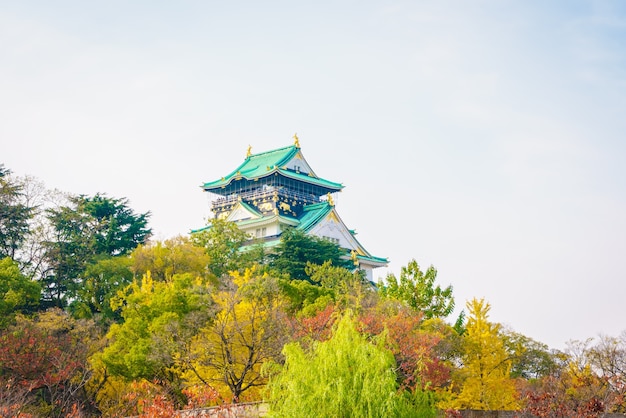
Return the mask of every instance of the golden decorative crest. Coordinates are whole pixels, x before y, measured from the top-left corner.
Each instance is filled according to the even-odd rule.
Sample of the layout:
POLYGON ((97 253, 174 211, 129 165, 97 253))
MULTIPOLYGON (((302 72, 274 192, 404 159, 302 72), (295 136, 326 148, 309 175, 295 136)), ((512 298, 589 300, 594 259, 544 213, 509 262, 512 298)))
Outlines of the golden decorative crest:
POLYGON ((251 149, 252 149, 251 145, 249 145, 247 151, 246 157, 250 157, 251 155, 251 149))
POLYGON ((327 194, 327 201, 330 206, 334 206, 334 202, 331 194, 330 192, 328 193, 327 194))
POLYGON ((359 265, 359 262, 357 256, 357 252, 354 250, 352 250, 351 253, 351 260, 352 260, 354 265, 357 266, 359 265))
POLYGON ((301 148, 300 147, 299 139, 296 132, 293 137, 294 141, 294 144, 297 148, 301 148))

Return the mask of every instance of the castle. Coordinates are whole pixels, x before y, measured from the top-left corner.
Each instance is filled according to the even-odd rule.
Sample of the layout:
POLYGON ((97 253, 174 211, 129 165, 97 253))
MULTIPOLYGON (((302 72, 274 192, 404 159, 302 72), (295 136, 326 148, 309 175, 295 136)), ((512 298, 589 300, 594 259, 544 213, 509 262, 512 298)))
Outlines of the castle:
POLYGON ((211 209, 216 218, 233 222, 242 230, 248 233, 255 242, 262 242, 264 246, 270 248, 280 242, 280 234, 287 228, 296 228, 310 234, 332 241, 346 251, 346 257, 352 258, 356 267, 365 271, 367 280, 373 281, 373 269, 387 265, 388 259, 371 255, 358 241, 353 230, 348 229, 339 216, 332 197, 343 189, 343 185, 318 177, 303 156, 297 135, 294 135, 294 145, 256 154, 252 154, 249 146, 245 161, 229 174, 217 180, 205 183, 201 187, 212 196, 211 209))

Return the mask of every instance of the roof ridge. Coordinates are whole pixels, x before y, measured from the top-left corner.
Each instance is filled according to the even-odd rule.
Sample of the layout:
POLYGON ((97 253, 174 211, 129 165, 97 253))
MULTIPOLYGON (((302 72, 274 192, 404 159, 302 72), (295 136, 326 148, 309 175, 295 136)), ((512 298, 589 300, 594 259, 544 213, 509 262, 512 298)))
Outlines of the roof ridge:
POLYGON ((330 206, 328 201, 327 200, 323 200, 315 203, 308 204, 303 206, 303 211, 306 211, 314 209, 319 206, 323 206, 326 205, 330 206))
POLYGON ((295 148, 295 145, 289 145, 291 146, 287 146, 279 148, 261 152, 259 153, 254 153, 247 157, 250 159, 254 157, 259 156, 266 154, 273 153, 286 150, 291 148, 295 148))

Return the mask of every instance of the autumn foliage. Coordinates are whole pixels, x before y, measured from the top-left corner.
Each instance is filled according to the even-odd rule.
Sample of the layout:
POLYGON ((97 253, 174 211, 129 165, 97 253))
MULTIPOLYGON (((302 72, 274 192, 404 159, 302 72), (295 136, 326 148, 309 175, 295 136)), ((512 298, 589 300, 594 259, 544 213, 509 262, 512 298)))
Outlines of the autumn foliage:
POLYGON ((150 243, 149 213, 135 214, 124 200, 103 195, 62 197, 52 203, 42 200, 30 207, 22 193, 24 187, 0 166, 0 210, 0 245, 0 417, 171 417, 184 410, 249 401, 268 401, 274 416, 433 416, 437 407, 449 416, 459 416, 458 409, 506 409, 537 417, 595 417, 607 412, 626 412, 626 335, 572 343, 567 351, 558 352, 489 320, 489 303, 474 298, 454 323, 447 322, 455 306, 452 286, 437 284, 437 270, 431 266, 424 273, 414 259, 396 277, 392 274, 376 286, 368 282, 343 250, 330 241, 310 237, 292 229, 269 254, 259 247, 240 250, 249 237, 233 224, 216 219, 212 228, 191 236, 150 243))

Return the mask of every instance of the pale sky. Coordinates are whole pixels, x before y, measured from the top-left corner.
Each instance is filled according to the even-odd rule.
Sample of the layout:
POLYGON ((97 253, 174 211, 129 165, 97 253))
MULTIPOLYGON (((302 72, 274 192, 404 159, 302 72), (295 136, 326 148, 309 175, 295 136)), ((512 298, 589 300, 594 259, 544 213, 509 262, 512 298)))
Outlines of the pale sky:
POLYGON ((127 197, 136 212, 152 211, 151 225, 158 239, 166 239, 204 225, 209 212, 207 196, 198 186, 227 174, 244 160, 248 144, 254 153, 290 145, 297 131, 304 156, 319 176, 346 186, 336 201, 339 215, 371 254, 390 258, 389 267, 376 270, 375 277, 382 277, 415 259, 424 268, 435 265, 441 285, 453 284, 459 309, 472 297, 483 297, 492 304, 491 319, 557 349, 568 341, 624 331, 626 235, 626 1, 463 1, 185 1, 0 1, 0 161, 17 175, 34 175, 50 187, 77 194, 105 193, 113 198, 127 197))

